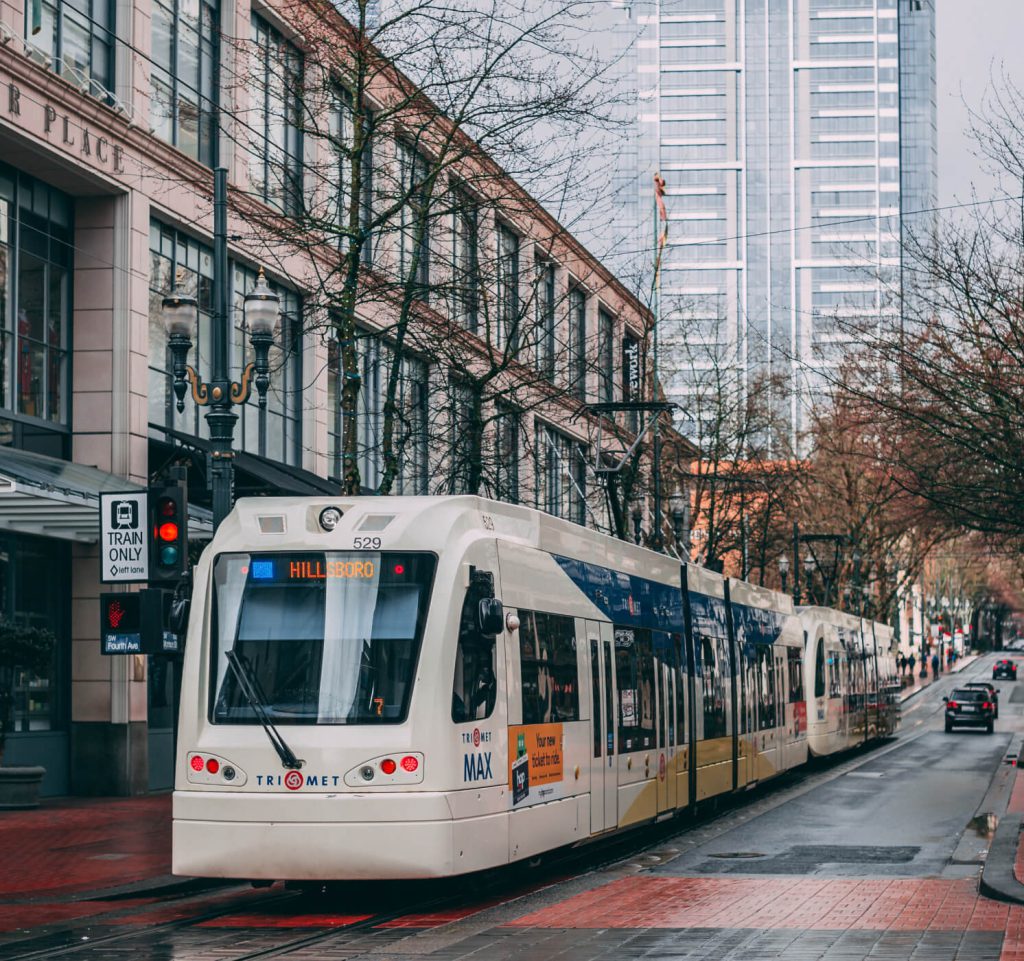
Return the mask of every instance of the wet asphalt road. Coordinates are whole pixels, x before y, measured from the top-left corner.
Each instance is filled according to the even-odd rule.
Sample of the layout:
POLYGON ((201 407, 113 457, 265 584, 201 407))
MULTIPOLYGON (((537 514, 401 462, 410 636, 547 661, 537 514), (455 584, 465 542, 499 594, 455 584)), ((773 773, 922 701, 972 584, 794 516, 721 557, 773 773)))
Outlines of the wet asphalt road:
POLYGON ((908 703, 896 749, 876 751, 860 766, 839 776, 826 778, 818 787, 708 842, 658 870, 670 874, 793 874, 838 877, 961 877, 977 875, 991 826, 974 816, 985 813, 983 802, 990 783, 1021 723, 1022 702, 1014 702, 1015 682, 1000 681, 1000 716, 993 736, 970 728, 944 733, 941 697, 962 681, 991 678, 991 658, 985 658, 917 695, 908 703))

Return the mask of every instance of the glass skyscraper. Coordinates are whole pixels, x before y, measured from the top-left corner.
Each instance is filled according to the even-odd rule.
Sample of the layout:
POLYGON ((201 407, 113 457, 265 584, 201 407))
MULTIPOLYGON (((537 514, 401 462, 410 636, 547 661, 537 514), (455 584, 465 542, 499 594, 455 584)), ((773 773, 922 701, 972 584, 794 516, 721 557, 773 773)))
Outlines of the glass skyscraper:
MULTIPOLYGON (((630 9, 637 68, 638 150, 617 162, 634 164, 641 238, 655 237, 652 175, 659 170, 665 180, 669 233, 662 264, 661 309, 662 372, 668 395, 684 409, 679 426, 686 430, 688 401, 701 378, 728 372, 741 392, 756 381, 770 378, 770 401, 790 442, 799 442, 807 412, 862 329, 898 328, 901 230, 927 226, 923 211, 936 205, 935 0, 638 0, 630 9)), ((600 257, 605 245, 582 230, 583 237, 600 257)))

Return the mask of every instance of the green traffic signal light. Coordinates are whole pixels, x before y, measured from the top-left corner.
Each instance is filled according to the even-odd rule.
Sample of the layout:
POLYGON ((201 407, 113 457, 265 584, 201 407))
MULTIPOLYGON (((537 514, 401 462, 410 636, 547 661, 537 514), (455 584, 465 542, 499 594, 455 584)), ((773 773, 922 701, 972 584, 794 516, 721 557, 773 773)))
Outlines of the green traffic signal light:
POLYGON ((173 566, 177 564, 179 557, 178 547, 171 545, 165 545, 160 550, 160 563, 165 566, 173 566))

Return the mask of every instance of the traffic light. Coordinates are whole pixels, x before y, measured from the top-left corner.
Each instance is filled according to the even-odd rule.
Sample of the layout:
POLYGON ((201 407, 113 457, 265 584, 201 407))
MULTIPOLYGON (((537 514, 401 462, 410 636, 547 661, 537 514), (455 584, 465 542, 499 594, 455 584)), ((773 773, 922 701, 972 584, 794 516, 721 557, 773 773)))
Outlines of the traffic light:
POLYGON ((148 494, 149 534, 149 581, 154 584, 176 582, 188 571, 187 507, 184 489, 178 485, 156 488, 149 488, 148 494))

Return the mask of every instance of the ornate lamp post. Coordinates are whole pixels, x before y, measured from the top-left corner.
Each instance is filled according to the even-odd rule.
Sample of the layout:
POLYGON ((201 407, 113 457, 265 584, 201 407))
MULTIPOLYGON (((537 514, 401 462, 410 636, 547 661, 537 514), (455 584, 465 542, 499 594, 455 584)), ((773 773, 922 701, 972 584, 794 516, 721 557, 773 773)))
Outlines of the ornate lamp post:
POLYGON ((163 300, 163 319, 172 356, 173 387, 179 412, 183 411, 187 379, 195 404, 208 408, 206 415, 211 440, 210 471, 214 529, 231 510, 233 486, 234 429, 238 416, 232 408, 248 401, 254 372, 260 400, 260 454, 265 453, 266 415, 266 392, 269 385, 269 354, 279 317, 279 299, 270 289, 261 269, 256 287, 244 300, 245 317, 256 359, 245 366, 240 381, 231 381, 229 374, 229 339, 227 245, 227 170, 219 167, 215 171, 214 224, 215 229, 214 274, 215 309, 212 320, 212 378, 207 382, 186 362, 198 320, 197 299, 177 288, 163 300))
POLYGON ((810 603, 814 603, 814 597, 812 587, 812 580, 814 571, 817 565, 814 555, 810 552, 804 555, 803 564, 805 575, 806 587, 805 592, 810 603))
POLYGON ((674 538, 678 554, 684 560, 689 561, 690 536, 689 527, 689 499, 677 490, 670 498, 670 513, 674 538))
POLYGON ((779 557, 777 562, 780 576, 782 593, 786 593, 787 589, 787 581, 790 568, 790 563, 788 554, 784 552, 779 557))

